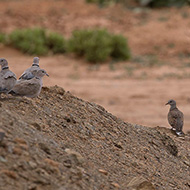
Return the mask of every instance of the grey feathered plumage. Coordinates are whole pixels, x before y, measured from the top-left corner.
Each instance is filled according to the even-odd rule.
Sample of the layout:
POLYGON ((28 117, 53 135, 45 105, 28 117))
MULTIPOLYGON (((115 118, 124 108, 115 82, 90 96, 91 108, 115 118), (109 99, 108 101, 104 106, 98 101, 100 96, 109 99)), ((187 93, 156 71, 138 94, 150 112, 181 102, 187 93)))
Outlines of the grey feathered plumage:
POLYGON ((1 71, 0 72, 0 94, 3 93, 7 94, 14 86, 16 83, 16 75, 11 71, 9 69, 7 60, 3 58, 0 58, 1 71))
POLYGON ((175 130, 177 135, 184 133, 182 132, 184 121, 184 116, 182 112, 176 107, 176 103, 175 100, 169 100, 166 104, 166 105, 170 105, 171 106, 169 111, 168 114, 168 121, 172 128, 172 130, 175 130))
POLYGON ((8 93, 11 94, 14 96, 24 96, 32 98, 36 97, 40 94, 43 83, 42 82, 42 77, 45 75, 49 76, 44 69, 41 69, 34 73, 34 77, 32 79, 28 80, 18 80, 16 84, 13 89, 8 93))
POLYGON ((35 74, 34 73, 40 70, 39 63, 39 58, 38 57, 34 57, 33 59, 33 63, 31 67, 25 70, 23 74, 19 77, 19 80, 29 80, 33 78, 34 78, 35 74))

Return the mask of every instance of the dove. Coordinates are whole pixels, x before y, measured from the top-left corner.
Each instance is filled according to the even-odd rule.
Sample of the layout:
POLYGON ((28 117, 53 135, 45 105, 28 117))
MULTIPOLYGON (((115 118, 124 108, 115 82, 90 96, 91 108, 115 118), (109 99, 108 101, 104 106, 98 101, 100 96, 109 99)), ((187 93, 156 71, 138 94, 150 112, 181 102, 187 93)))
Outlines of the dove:
POLYGON ((39 57, 34 57, 33 59, 33 63, 31 67, 25 70, 23 74, 19 77, 19 80, 29 80, 33 78, 34 76, 34 72, 38 71, 39 69, 40 71, 39 62, 39 57))
POLYGON ((17 79, 16 80, 16 75, 11 71, 9 69, 7 60, 3 58, 0 58, 1 71, 0 72, 0 96, 2 93, 6 94, 13 88, 16 83, 17 79))
POLYGON ((169 100, 166 104, 166 105, 170 105, 170 109, 168 113, 168 121, 172 128, 172 130, 174 130, 178 136, 180 136, 184 134, 182 130, 184 121, 184 117, 182 112, 176 107, 176 101, 174 100, 169 100))
POLYGON ((34 72, 34 77, 32 79, 28 80, 18 80, 14 87, 9 93, 10 94, 14 96, 25 96, 31 98, 37 97, 40 94, 43 83, 42 84, 42 79, 45 75, 49 76, 45 70, 43 69, 37 70, 39 71, 34 72))

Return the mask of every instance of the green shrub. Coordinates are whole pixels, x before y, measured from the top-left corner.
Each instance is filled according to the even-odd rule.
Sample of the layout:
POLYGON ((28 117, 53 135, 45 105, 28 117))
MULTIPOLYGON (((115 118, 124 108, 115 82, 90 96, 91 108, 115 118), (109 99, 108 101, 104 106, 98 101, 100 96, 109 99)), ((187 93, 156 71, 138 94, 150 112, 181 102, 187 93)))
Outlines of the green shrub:
POLYGON ((146 5, 152 7, 169 7, 174 6, 179 7, 190 4, 190 1, 188 0, 151 0, 146 2, 148 3, 143 3, 146 1, 142 0, 138 0, 139 3, 143 5, 146 5))
POLYGON ((46 31, 45 29, 37 28, 32 29, 26 29, 16 30, 6 36, 0 34, 0 42, 2 41, 7 44, 12 46, 20 50, 25 53, 33 55, 44 55, 51 51, 55 54, 58 53, 72 52, 79 56, 85 57, 87 61, 94 62, 103 62, 111 58, 119 60, 126 60, 130 58, 130 51, 127 42, 126 38, 120 35, 115 35, 111 34, 105 30, 79 30, 73 31, 72 35, 70 39, 66 41, 60 34, 54 32, 46 31))
POLYGON ((153 7, 168 7, 175 6, 180 7, 184 5, 186 5, 190 2, 187 0, 153 0, 151 4, 149 4, 153 7))
POLYGON ((130 54, 130 50, 128 46, 127 39, 121 35, 112 35, 112 48, 113 48, 111 53, 111 57, 112 57, 118 60, 126 60, 130 59, 131 55, 130 54))
POLYGON ((18 29, 12 32, 9 36, 8 44, 13 46, 16 48, 20 49, 22 52, 27 53, 33 55, 44 55, 48 53, 48 51, 52 51, 54 53, 64 53, 65 51, 65 41, 63 37, 59 34, 54 32, 49 32, 44 29, 38 28, 34 28, 32 29, 22 29, 20 30, 18 29))
POLYGON ((80 56, 85 56, 86 59, 91 62, 101 62, 106 60, 109 56, 112 50, 111 45, 111 39, 109 33, 105 30, 78 30, 74 31, 68 43, 68 47, 69 51, 73 52, 80 56))
POLYGON ((111 1, 109 0, 86 0, 87 3, 95 3, 100 5, 104 5, 108 2, 106 1, 111 1))
POLYGON ((75 30, 74 32, 73 30, 72 36, 68 41, 67 45, 67 49, 69 52, 73 52, 77 54, 79 56, 84 56, 85 54, 88 41, 91 37, 93 35, 93 31, 89 30, 75 30))
POLYGON ((0 33, 0 43, 5 43, 6 35, 2 33, 0 33))
POLYGON ((112 3, 116 3, 120 1, 121 0, 86 0, 87 3, 95 3, 99 5, 100 6, 104 6, 108 5, 112 3))
POLYGON ((111 53, 112 50, 111 41, 112 43, 110 35, 107 31, 103 30, 96 30, 94 31, 93 31, 91 36, 90 37, 86 42, 85 57, 88 61, 93 62, 101 62, 106 61, 109 57, 111 53))
POLYGON ((130 52, 127 43, 126 39, 123 36, 119 35, 113 35, 109 33, 105 30, 77 30, 73 32, 72 36, 68 42, 68 51, 76 53, 79 56, 84 56, 88 61, 93 62, 101 62, 105 61, 110 57, 120 60, 126 60, 130 58, 130 52))
POLYGON ((52 52, 56 54, 57 53, 64 53, 66 50, 65 44, 66 44, 65 40, 62 35, 58 34, 54 32, 51 32, 48 34, 47 35, 46 43, 49 49, 53 51, 52 52))
POLYGON ((47 54, 48 50, 48 49, 46 46, 46 38, 45 29, 35 28, 33 29, 26 29, 18 30, 18 29, 12 32, 9 36, 9 40, 10 44, 19 49, 25 53, 38 55, 42 55, 47 54))

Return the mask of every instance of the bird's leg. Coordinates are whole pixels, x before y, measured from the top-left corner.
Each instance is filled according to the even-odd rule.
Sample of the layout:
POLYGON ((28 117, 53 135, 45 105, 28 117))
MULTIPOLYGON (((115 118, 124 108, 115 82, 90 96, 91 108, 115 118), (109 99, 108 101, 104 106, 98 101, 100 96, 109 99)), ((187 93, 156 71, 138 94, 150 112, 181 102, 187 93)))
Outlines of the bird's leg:
POLYGON ((184 133, 181 131, 176 131, 176 135, 179 136, 184 136, 184 133))

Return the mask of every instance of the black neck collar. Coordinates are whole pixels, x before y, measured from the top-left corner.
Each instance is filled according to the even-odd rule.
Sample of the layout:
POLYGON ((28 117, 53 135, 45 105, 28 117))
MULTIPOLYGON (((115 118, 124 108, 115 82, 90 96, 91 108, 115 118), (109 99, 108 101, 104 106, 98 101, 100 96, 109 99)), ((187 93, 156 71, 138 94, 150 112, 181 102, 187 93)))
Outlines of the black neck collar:
POLYGON ((36 66, 39 67, 39 65, 35 63, 33 63, 32 66, 36 66))
POLYGON ((2 70, 4 70, 9 69, 8 65, 7 67, 3 67, 2 70))

